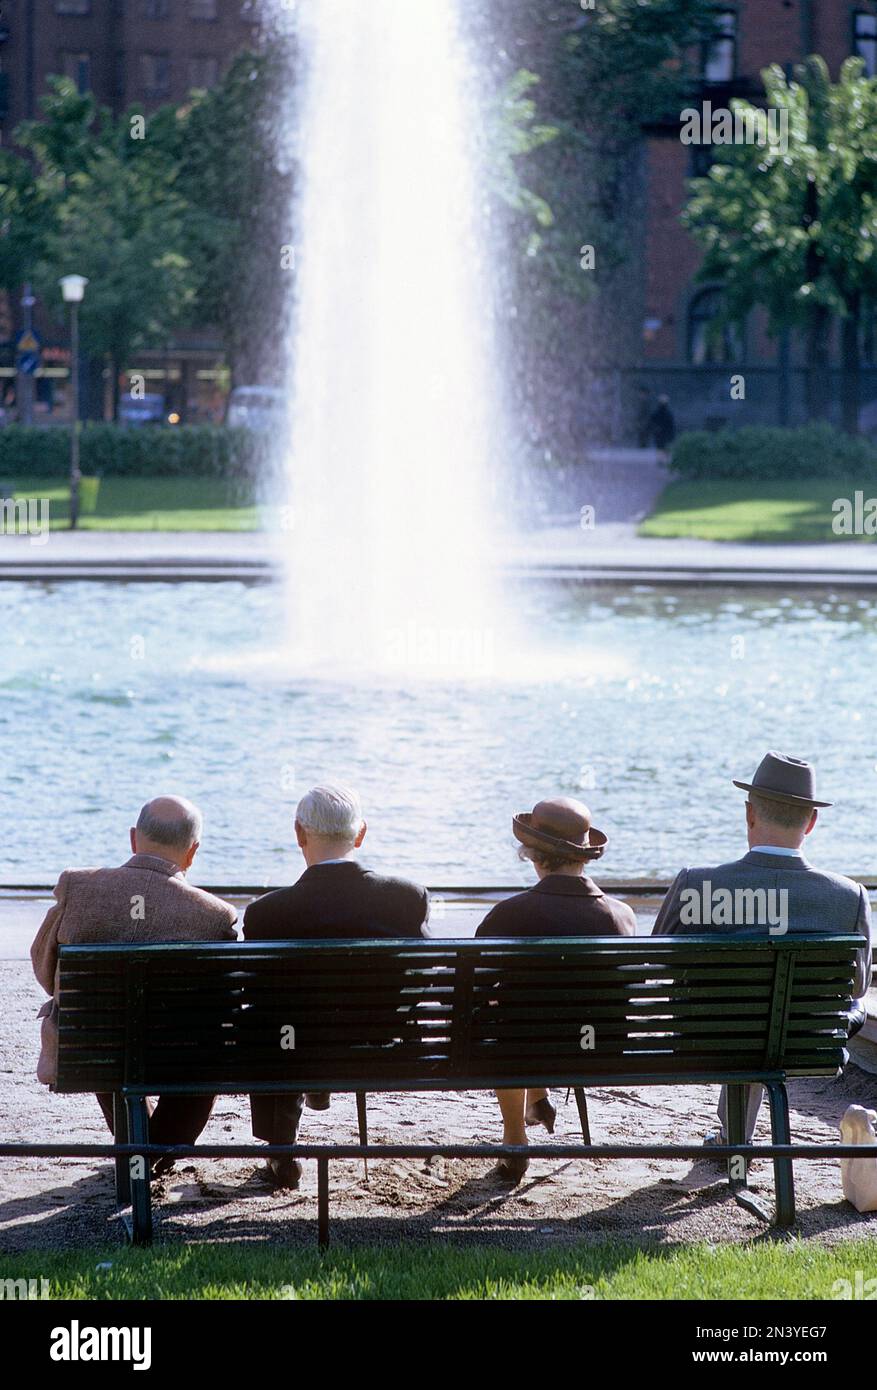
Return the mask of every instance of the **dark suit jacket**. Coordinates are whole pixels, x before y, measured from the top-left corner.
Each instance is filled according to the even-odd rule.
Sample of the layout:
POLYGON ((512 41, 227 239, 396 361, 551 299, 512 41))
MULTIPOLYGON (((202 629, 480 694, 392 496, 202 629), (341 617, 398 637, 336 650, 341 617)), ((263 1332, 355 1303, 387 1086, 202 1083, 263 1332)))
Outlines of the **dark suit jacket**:
POLYGON ((767 926, 738 925, 690 924, 681 920, 683 893, 692 889, 702 897, 705 883, 712 889, 759 889, 787 891, 789 933, 861 934, 864 948, 859 954, 854 993, 857 998, 864 997, 870 985, 872 962, 870 905, 864 888, 848 878, 816 869, 800 854, 790 856, 751 851, 740 859, 714 868, 688 868, 680 872, 662 903, 652 935, 670 934, 695 935, 715 932, 725 935, 767 933, 767 926))
POLYGON ((545 877, 530 889, 498 904, 490 911, 476 931, 476 937, 534 936, 634 936, 636 931, 636 919, 632 908, 618 900, 606 896, 590 878, 553 873, 545 877))
POLYGON ((316 865, 307 869, 295 884, 268 894, 250 904, 244 915, 243 936, 250 940, 333 939, 419 937, 428 914, 428 893, 424 888, 402 879, 381 876, 364 868, 358 861, 348 860, 341 863, 316 865))

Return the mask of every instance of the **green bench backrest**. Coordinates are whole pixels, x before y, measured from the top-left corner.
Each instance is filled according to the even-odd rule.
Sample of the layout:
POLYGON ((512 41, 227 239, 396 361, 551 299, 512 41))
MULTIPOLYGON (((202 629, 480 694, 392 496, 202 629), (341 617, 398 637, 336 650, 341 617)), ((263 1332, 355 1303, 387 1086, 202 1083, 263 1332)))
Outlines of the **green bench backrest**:
POLYGON ((255 1081, 305 1089, 465 1089, 524 1080, 562 1085, 596 1076, 704 1075, 768 1070, 831 1075, 847 1061, 844 1047, 858 937, 788 935, 774 940, 734 938, 610 938, 397 942, 253 943, 63 947, 60 954, 59 1091, 114 1090, 126 1084, 157 1088, 176 1084, 244 1090, 255 1081))

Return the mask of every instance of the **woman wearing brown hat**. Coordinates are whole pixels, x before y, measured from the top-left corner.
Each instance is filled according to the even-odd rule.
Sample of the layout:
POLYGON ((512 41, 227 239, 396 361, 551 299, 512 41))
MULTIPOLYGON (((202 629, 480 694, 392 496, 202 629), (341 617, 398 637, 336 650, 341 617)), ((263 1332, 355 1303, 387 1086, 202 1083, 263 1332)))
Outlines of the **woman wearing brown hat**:
MULTIPOLYGON (((494 906, 477 929, 476 937, 633 936, 636 931, 636 917, 629 905, 607 896, 585 873, 586 864, 601 857, 608 842, 606 835, 592 825, 591 811, 582 803, 565 797, 538 803, 532 812, 513 817, 513 833, 520 844, 519 857, 533 862, 539 881, 530 889, 494 906)), ((503 1118, 503 1142, 510 1145, 527 1145, 526 1124, 540 1124, 553 1133, 556 1112, 544 1088, 527 1090, 500 1090, 496 1092, 503 1118)), ((502 1159, 493 1174, 507 1182, 519 1182, 528 1168, 527 1159, 502 1159)))

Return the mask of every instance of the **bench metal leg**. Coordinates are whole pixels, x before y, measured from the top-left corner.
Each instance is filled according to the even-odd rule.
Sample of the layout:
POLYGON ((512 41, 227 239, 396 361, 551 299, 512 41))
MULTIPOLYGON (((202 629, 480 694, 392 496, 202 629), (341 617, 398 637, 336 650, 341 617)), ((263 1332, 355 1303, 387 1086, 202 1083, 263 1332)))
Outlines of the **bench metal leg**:
MULTIPOLYGON (((359 1140, 360 1144, 365 1147, 368 1143, 367 1098, 367 1092, 356 1092, 356 1100, 359 1140)), ((368 1160, 363 1159, 366 1184, 369 1179, 368 1160)))
POLYGON ((329 1179, 328 1158, 317 1158, 318 1196, 318 1239, 320 1250, 326 1250, 329 1245, 329 1179))
POLYGON ((580 1087, 576 1087, 574 1091, 582 1132, 583 1143, 587 1145, 591 1144, 591 1137, 587 1101, 584 1088, 580 1087))
MULTIPOLYGON (((132 1215, 132 1240, 135 1245, 150 1245, 152 1241, 152 1224, 150 1175, 150 1163, 146 1156, 135 1155, 129 1161, 132 1215)), ((136 1145, 147 1144, 149 1119, 146 1097, 127 1097, 128 1121, 131 1142, 136 1145)))
MULTIPOLYGON (((115 1183, 117 1204, 121 1207, 128 1207, 131 1202, 131 1193, 129 1159, 118 1156, 115 1160, 115 1183)), ((127 1108, 123 1097, 119 1092, 113 1094, 113 1132, 115 1141, 121 1144, 128 1143, 128 1123, 127 1108)))
MULTIPOLYGON (((776 1205, 776 1224, 780 1227, 790 1227, 795 1223, 796 1215, 793 1163, 792 1159, 776 1157, 774 1162, 776 1205)), ((791 1143, 791 1136, 788 1100, 785 1082, 768 1083, 772 1136, 773 1143, 786 1145, 791 1143)))
MULTIPOLYGON (((726 1110, 726 1123, 728 1143, 732 1145, 744 1144, 746 1140, 745 1126, 746 1116, 747 1090, 742 1084, 732 1084, 727 1087, 726 1110)), ((739 1156, 728 1159, 729 1184, 732 1188, 748 1186, 747 1165, 746 1160, 739 1156)))

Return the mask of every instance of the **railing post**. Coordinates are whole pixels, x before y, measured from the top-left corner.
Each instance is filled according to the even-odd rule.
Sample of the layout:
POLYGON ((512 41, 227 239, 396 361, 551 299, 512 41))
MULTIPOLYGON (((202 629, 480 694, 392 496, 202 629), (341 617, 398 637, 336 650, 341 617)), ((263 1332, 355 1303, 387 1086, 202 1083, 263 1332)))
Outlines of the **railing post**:
POLYGON ((317 1161, 318 1191, 318 1242, 321 1250, 326 1250, 329 1245, 329 1177, 328 1158, 319 1157, 317 1161))

